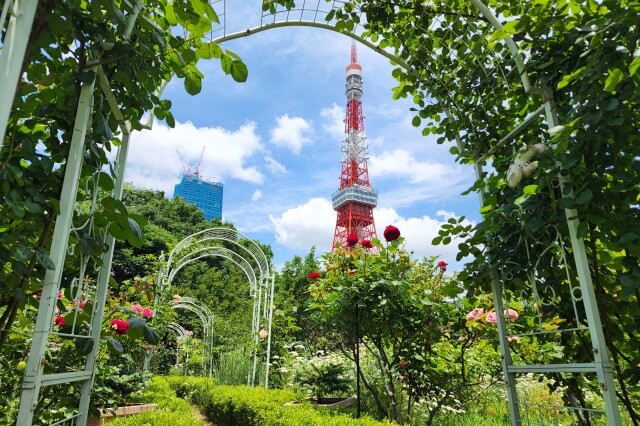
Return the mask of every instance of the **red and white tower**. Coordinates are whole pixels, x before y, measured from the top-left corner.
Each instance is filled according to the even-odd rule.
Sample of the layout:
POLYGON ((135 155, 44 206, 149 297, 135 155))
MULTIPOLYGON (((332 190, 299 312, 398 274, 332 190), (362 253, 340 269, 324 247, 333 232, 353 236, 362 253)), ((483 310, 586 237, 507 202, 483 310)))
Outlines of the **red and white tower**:
POLYGON ((364 119, 362 109, 362 68, 357 62, 357 51, 355 41, 351 48, 351 62, 346 69, 346 89, 345 93, 347 100, 345 123, 345 137, 343 141, 341 150, 343 154, 339 189, 333 194, 332 199, 333 208, 337 213, 337 218, 333 241, 333 250, 339 246, 347 247, 347 237, 353 234, 357 235, 359 241, 366 239, 370 240, 377 235, 372 211, 377 206, 378 193, 370 185, 367 162, 368 156, 368 147, 364 133, 364 119))

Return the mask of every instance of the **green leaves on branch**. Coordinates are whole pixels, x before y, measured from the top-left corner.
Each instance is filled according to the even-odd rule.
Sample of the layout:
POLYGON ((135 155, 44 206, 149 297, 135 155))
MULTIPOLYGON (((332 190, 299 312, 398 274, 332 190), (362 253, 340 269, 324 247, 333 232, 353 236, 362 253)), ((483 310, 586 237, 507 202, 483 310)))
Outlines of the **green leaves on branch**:
POLYGON ((134 316, 130 316, 127 321, 129 322, 129 328, 127 334, 130 338, 139 339, 137 338, 142 338, 148 343, 154 345, 160 343, 160 337, 157 332, 150 327, 147 323, 145 319, 138 317, 134 316))

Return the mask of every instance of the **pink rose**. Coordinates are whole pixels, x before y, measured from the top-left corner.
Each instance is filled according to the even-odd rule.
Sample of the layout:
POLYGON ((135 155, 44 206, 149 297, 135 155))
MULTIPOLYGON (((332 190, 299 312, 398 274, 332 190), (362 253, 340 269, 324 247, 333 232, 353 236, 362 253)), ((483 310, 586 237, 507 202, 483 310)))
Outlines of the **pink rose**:
POLYGON ((136 304, 131 307, 131 310, 137 313, 142 313, 143 309, 143 308, 140 304, 136 304))
POLYGON ((493 324, 497 324, 497 316, 495 311, 493 311, 486 314, 486 321, 493 324))
POLYGON ((518 312, 514 310, 509 308, 504 310, 503 315, 506 317, 504 318, 508 318, 512 321, 518 320, 519 316, 518 312))
POLYGON ((483 315, 484 311, 484 309, 482 308, 476 308, 467 314, 466 319, 467 321, 471 321, 481 317, 483 315))
POLYGON ((142 309, 141 315, 149 319, 153 316, 153 310, 152 310, 149 308, 146 308, 142 309))

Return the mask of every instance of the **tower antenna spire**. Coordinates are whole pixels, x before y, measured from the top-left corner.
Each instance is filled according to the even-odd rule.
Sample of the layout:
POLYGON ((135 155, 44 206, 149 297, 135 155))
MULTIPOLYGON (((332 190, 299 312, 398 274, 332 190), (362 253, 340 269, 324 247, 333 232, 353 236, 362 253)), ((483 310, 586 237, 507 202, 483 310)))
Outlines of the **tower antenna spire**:
POLYGON ((357 46, 355 41, 356 40, 352 41, 351 50, 351 64, 357 64, 357 46))
POLYGON ((346 76, 345 95, 347 99, 345 122, 345 134, 341 149, 343 154, 339 188, 332 196, 333 207, 337 214, 332 250, 338 247, 345 247, 349 251, 348 237, 356 234, 358 241, 369 240, 377 236, 373 215, 373 209, 377 206, 378 193, 370 185, 367 162, 368 158, 368 146, 364 132, 364 118, 362 110, 362 68, 357 62, 357 48, 355 42, 351 45, 351 62, 346 69, 346 76))

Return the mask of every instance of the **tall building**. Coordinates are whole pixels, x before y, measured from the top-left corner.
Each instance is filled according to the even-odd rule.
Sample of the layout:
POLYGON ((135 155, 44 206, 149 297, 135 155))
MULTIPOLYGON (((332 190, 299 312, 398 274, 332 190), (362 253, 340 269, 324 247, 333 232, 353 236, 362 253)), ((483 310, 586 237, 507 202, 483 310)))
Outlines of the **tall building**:
POLYGON ((194 205, 203 211, 205 219, 209 221, 215 218, 222 219, 223 187, 223 183, 205 180, 200 176, 199 167, 202 160, 202 154, 200 160, 193 173, 187 168, 178 151, 178 155, 183 165, 185 172, 180 183, 174 186, 174 197, 180 197, 190 204, 194 205))
POLYGON ((332 249, 340 246, 347 247, 347 237, 354 234, 358 236, 358 240, 366 239, 370 240, 377 235, 372 211, 377 206, 378 193, 370 185, 367 162, 368 156, 368 147, 364 133, 364 119, 362 109, 362 68, 357 62, 357 49, 354 41, 351 48, 351 62, 346 69, 346 81, 345 94, 347 99, 345 123, 345 135, 341 149, 343 154, 339 188, 332 196, 333 209, 337 212, 337 217, 332 249))

